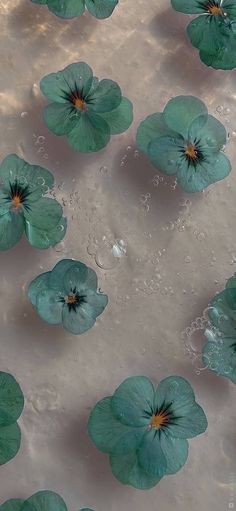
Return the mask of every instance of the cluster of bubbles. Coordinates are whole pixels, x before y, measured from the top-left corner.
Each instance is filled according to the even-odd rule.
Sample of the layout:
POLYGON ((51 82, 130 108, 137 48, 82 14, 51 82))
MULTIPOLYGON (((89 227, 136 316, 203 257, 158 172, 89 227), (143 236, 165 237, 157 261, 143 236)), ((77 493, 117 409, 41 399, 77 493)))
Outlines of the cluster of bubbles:
POLYGON ((149 192, 145 194, 141 194, 139 199, 141 206, 142 210, 147 214, 150 208, 150 204, 151 194, 149 192))
POLYGON ((48 159, 48 154, 45 149, 45 144, 46 140, 44 136, 41 135, 37 136, 34 132, 33 137, 34 145, 36 149, 37 154, 41 154, 39 155, 44 159, 48 159))
POLYGON ((102 237, 98 239, 94 234, 90 234, 87 247, 87 251, 89 255, 93 256, 96 263, 101 269, 106 270, 111 270, 115 268, 119 263, 122 258, 127 255, 127 243, 125 239, 119 238, 114 238, 112 231, 107 231, 102 237))

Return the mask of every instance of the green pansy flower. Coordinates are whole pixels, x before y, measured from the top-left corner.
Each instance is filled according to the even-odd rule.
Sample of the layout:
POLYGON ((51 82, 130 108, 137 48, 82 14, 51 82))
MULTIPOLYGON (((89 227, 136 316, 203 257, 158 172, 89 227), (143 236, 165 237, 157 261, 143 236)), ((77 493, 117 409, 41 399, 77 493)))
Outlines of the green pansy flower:
POLYGON ((172 5, 175 10, 181 12, 188 14, 201 14, 188 25, 187 30, 188 35, 194 47, 198 48, 200 52, 200 58, 205 64, 216 69, 232 69, 236 67, 236 7, 235 0, 171 0, 172 5))
POLYGON ((98 285, 97 277, 95 271, 85 265, 84 263, 70 259, 64 259, 57 263, 53 270, 39 275, 29 284, 28 295, 29 299, 41 318, 52 325, 62 324, 65 329, 74 334, 82 334, 91 328, 95 323, 97 318, 104 310, 108 302, 108 296, 97 291, 98 285))
POLYGON ((47 191, 53 187, 54 179, 53 175, 47 170, 39 166, 29 164, 17 156, 13 154, 6 157, 0 165, 0 250, 6 250, 12 248, 21 238, 24 232, 31 245, 37 248, 44 249, 54 245, 64 238, 67 225, 66 220, 63 216, 62 206, 55 200, 44 196, 47 191))
POLYGON ((118 3, 118 0, 32 0, 32 2, 40 4, 46 4, 49 10, 59 17, 69 19, 80 16, 85 12, 85 8, 89 11, 91 15, 99 19, 104 19, 109 17, 112 13, 118 3))
MULTIPOLYGON (((67 507, 64 501, 61 496, 54 492, 49 490, 43 490, 36 493, 26 500, 20 499, 12 499, 8 500, 0 506, 0 511, 67 511, 67 507)), ((87 508, 86 509, 82 509, 79 511, 93 511, 87 508)))
POLYGON ((0 372, 0 465, 3 465, 13 458, 17 453, 20 447, 21 437, 21 432, 16 420, 21 416, 24 404, 24 397, 19 385, 13 376, 4 372, 0 372))
POLYGON ((207 337, 208 341, 203 348, 203 361, 204 365, 208 366, 210 370, 214 371, 219 375, 223 376, 229 379, 236 384, 236 331, 234 337, 229 335, 222 335, 218 334, 210 329, 205 330, 205 336, 207 337))
POLYGON ((106 79, 99 81, 93 74, 91 69, 85 62, 80 62, 69 65, 63 70, 56 73, 52 73, 44 77, 41 81, 40 86, 43 93, 52 103, 45 107, 44 114, 44 119, 47 126, 53 133, 59 136, 65 135, 70 145, 74 148, 82 152, 94 152, 99 150, 107 145, 112 135, 121 133, 127 130, 133 119, 133 110, 132 103, 126 98, 122 96, 121 90, 118 84, 112 80, 106 79))
POLYGON ((118 388, 113 395, 100 400, 91 413, 88 424, 88 431, 91 438, 100 451, 109 454, 112 471, 115 477, 121 482, 139 489, 147 489, 156 485, 163 476, 175 473, 180 470, 187 460, 188 452, 188 444, 187 439, 203 433, 207 427, 207 419, 201 407, 196 403, 194 393, 190 385, 184 378, 177 376, 171 376, 161 381, 156 390, 148 378, 141 376, 127 378, 118 388))
POLYGON ((138 147, 148 156, 153 164, 162 172, 167 175, 176 175, 178 184, 187 192, 196 192, 201 191, 211 184, 224 178, 231 172, 231 166, 229 160, 221 150, 226 143, 226 131, 223 125, 215 118, 209 114, 205 105, 200 99, 192 96, 179 96, 170 100, 162 113, 156 113, 147 117, 139 126, 136 139, 138 147))
POLYGON ((227 281, 225 290, 215 295, 210 304, 208 311, 208 315, 213 325, 220 331, 230 337, 232 336, 236 336, 236 276, 234 276, 227 281))

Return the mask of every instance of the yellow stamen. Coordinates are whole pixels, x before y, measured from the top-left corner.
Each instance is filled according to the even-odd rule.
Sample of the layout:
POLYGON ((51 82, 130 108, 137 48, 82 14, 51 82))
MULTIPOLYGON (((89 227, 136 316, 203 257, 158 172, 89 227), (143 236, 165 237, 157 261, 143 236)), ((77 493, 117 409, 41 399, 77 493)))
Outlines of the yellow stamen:
POLYGON ((83 110, 87 109, 86 108, 85 102, 81 99, 77 97, 77 98, 74 99, 74 104, 76 108, 83 110))
POLYGON ((196 148, 193 144, 189 144, 186 148, 185 153, 190 159, 195 160, 198 158, 198 152, 196 148))
POLYGON ((12 204, 14 208, 19 208, 21 206, 22 202, 21 197, 19 195, 15 195, 12 199, 12 204))
POLYGON ((65 299, 66 303, 71 304, 75 304, 77 302, 77 298, 75 294, 71 294, 67 296, 66 297, 65 299))
POLYGON ((214 5, 209 5, 208 8, 208 12, 213 15, 223 15, 223 11, 221 7, 214 5))
POLYGON ((160 428, 168 423, 170 417, 168 413, 163 411, 160 412, 152 417, 150 425, 152 429, 153 428, 160 429, 160 428))

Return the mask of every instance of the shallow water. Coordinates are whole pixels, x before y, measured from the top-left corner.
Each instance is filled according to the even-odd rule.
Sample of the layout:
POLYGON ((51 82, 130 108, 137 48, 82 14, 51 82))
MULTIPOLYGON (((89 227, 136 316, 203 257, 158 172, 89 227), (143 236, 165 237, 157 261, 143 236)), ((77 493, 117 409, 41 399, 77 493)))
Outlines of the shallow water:
POLYGON ((188 17, 172 11, 167 0, 122 0, 110 20, 98 21, 87 14, 74 21, 61 20, 28 0, 0 0, 1 83, 0 96, 1 130, 0 134, 1 158, 13 151, 28 161, 47 167, 55 173, 57 198, 64 204, 69 223, 67 237, 55 248, 44 252, 31 248, 23 241, 9 252, 0 254, 1 370, 12 372, 21 384, 27 405, 20 421, 23 435, 21 450, 15 459, 1 469, 0 500, 17 497, 25 498, 40 489, 49 488, 62 494, 71 511, 87 506, 99 511, 141 511, 148 509, 167 511, 230 510, 236 482, 235 387, 225 379, 216 376, 203 367, 199 356, 205 319, 204 312, 210 299, 236 269, 235 218, 235 171, 225 180, 194 196, 184 194, 173 181, 162 177, 137 150, 134 140, 138 122, 152 112, 161 110, 172 95, 191 94, 198 96, 207 104, 209 111, 224 123, 229 135, 227 154, 235 158, 236 122, 236 101, 235 72, 216 71, 203 65, 184 34, 188 17), (158 486, 145 493, 122 485, 112 477, 107 457, 97 451, 86 435, 86 423, 90 408, 105 395, 109 395, 125 377, 143 373, 157 382, 169 374, 179 374, 190 380, 209 420, 208 432, 190 441, 189 461, 177 475, 164 478, 158 486), (94 155, 82 155, 69 148, 65 140, 51 134, 43 124, 42 109, 45 102, 39 91, 39 80, 45 75, 78 60, 85 60, 100 78, 107 77, 118 81, 124 94, 134 102, 134 124, 125 134, 114 137, 106 149, 94 155), (50 268, 63 256, 81 259, 97 271, 101 288, 109 295, 109 306, 92 330, 79 338, 43 323, 32 309, 26 298, 26 286, 35 275, 50 268))

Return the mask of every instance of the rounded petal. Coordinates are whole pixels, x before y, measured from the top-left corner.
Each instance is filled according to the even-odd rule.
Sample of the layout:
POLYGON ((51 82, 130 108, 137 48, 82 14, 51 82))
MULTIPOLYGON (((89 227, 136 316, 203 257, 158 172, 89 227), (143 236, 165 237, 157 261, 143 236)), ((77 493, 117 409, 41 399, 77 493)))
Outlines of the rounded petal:
POLYGON ((93 290, 87 290, 86 293, 86 299, 85 297, 86 303, 88 303, 92 308, 93 312, 93 316, 96 317, 100 315, 104 310, 106 307, 108 303, 108 296, 104 294, 96 292, 93 290))
POLYGON ((214 53, 210 53, 201 49, 200 53, 200 58, 203 63, 216 69, 229 70, 236 68, 236 40, 235 36, 232 31, 231 33, 228 33, 228 37, 224 45, 219 50, 214 53))
POLYGON ((216 151, 219 151, 226 143, 227 139, 227 135, 226 130, 223 124, 211 115, 208 115, 207 122, 202 126, 195 122, 192 125, 189 132, 189 139, 195 142, 200 140, 200 143, 202 147, 216 151))
POLYGON ((24 500, 20 499, 10 499, 11 500, 7 500, 5 503, 1 504, 0 509, 2 511, 21 511, 21 509, 24 503, 24 500))
POLYGON ((37 276, 30 284, 28 288, 28 297, 31 303, 35 308, 37 300, 37 295, 42 291, 47 289, 49 286, 49 276, 51 272, 46 272, 37 276))
POLYGON ((203 349, 203 360, 204 364, 208 366, 210 370, 214 371, 219 375, 226 377, 230 379, 236 384, 236 337, 229 337, 223 338, 219 337, 218 339, 215 337, 213 342, 210 341, 206 343, 203 349))
POLYGON ((0 372, 0 427, 9 425, 13 423, 18 419, 22 412, 24 405, 24 398, 23 394, 19 385, 13 376, 9 374, 4 372, 0 372))
MULTIPOLYGON (((88 268, 85 264, 78 261, 73 261, 73 265, 68 263, 68 268, 66 268, 67 263, 64 263, 63 268, 63 270, 64 274, 60 276, 63 278, 63 286, 65 290, 69 293, 75 288, 79 291, 84 289, 84 284, 85 286, 88 276, 88 268), (65 267, 65 272, 64 270, 65 267)), ((53 271, 54 272, 55 268, 53 271)))
POLYGON ((17 243, 18 243, 21 238, 24 231, 24 220, 22 215, 23 214, 19 213, 10 212, 0 217, 0 250, 7 250, 13 247, 17 243))
POLYGON ((219 16, 205 15, 207 16, 200 16, 192 21, 187 28, 187 32, 193 46, 199 49, 199 50, 204 51, 211 55, 214 55, 221 51, 221 49, 224 45, 225 31, 226 29, 224 20, 219 16))
POLYGON ((166 475, 173 474, 177 472, 183 467, 187 460, 188 454, 188 443, 186 439, 173 438, 168 435, 167 436, 163 430, 160 435, 160 443, 161 449, 166 459, 167 464, 166 475))
POLYGON ((73 148, 85 153, 94 152, 98 151, 107 145, 110 139, 110 129, 106 121, 102 117, 102 116, 91 111, 87 111, 82 113, 81 117, 76 127, 67 135, 69 143, 73 148))
POLYGON ((130 453, 125 455, 119 456, 110 455, 110 462, 113 475, 118 479, 121 483, 133 486, 134 488, 142 490, 149 489, 155 486, 160 481, 161 477, 148 475, 139 465, 136 450, 130 453))
POLYGON ((66 0, 66 2, 62 2, 57 0, 47 0, 47 3, 49 10, 58 16, 64 18, 70 19, 74 17, 77 17, 82 15, 85 9, 85 0, 66 0))
POLYGON ((176 137, 176 132, 172 131, 166 124, 162 113, 155 113, 150 115, 145 119, 141 122, 138 128, 136 138, 136 143, 140 150, 146 153, 148 152, 148 147, 151 142, 161 137, 176 137))
POLYGON ((89 110, 98 113, 102 113, 109 112, 115 109, 120 105, 122 97, 121 89, 117 83, 111 80, 107 79, 103 79, 98 83, 97 87, 92 90, 86 97, 86 104, 89 110))
POLYGON ((74 108, 73 104, 67 103, 64 104, 60 103, 51 103, 45 107, 44 112, 44 120, 49 130, 55 134, 59 136, 69 133, 76 125, 81 115, 79 110, 74 108))
POLYGON ((49 287, 56 290, 62 290, 66 295, 66 290, 64 286, 64 281, 63 283, 64 276, 68 270, 74 266, 76 267, 77 263, 78 262, 72 259, 63 259, 57 263, 50 273, 49 280, 49 287))
POLYGON ((13 154, 6 157, 2 162, 0 168, 0 180, 6 183, 13 182, 17 179, 19 183, 24 185, 28 185, 31 191, 37 189, 41 190, 41 193, 45 192, 46 189, 52 187, 54 182, 54 178, 51 172, 44 168, 37 165, 31 165, 16 155, 13 154))
POLYGON ((207 120, 208 112, 206 107, 204 103, 199 99, 193 96, 179 96, 170 100, 167 104, 163 112, 164 121, 170 128, 183 136, 186 141, 187 139, 189 130, 193 122, 200 116, 205 116, 205 123, 207 120))
POLYGON ((155 402, 155 409, 161 409, 168 405, 172 403, 171 410, 178 415, 179 411, 191 405, 195 402, 195 397, 194 392, 191 386, 188 381, 183 378, 179 376, 169 376, 161 381, 158 386, 156 391, 155 402))
POLYGON ((150 159, 154 166, 158 168, 162 173, 169 175, 175 175, 178 169, 179 162, 183 155, 184 151, 184 141, 180 138, 161 137, 154 140, 148 145, 147 153, 150 159))
POLYGON ((70 332, 76 335, 79 335, 84 333, 91 328, 92 328, 95 323, 96 319, 92 314, 91 308, 84 303, 77 307, 76 311, 70 310, 65 306, 62 312, 62 319, 63 327, 70 332))
POLYGON ((23 507, 21 511, 67 511, 67 507, 63 499, 57 494, 53 492, 48 490, 44 490, 34 494, 28 499, 24 503, 23 507))
POLYGON ((99 19, 101 19, 108 18, 112 13, 118 3, 118 0, 85 0, 86 6, 89 12, 94 16, 99 19))
POLYGON ((217 328, 222 332, 230 336, 234 336, 236 333, 236 295, 234 286, 233 288, 228 287, 223 291, 215 296, 211 302, 208 311, 208 315, 213 325, 217 328))
POLYGON ((191 14, 206 13, 207 10, 206 5, 204 2, 199 2, 199 0, 171 0, 171 4, 174 9, 179 12, 182 12, 187 14, 191 14))
POLYGON ((116 390, 112 398, 112 409, 115 416, 124 424, 137 427, 149 424, 153 413, 154 397, 155 395, 154 388, 151 381, 147 378, 143 376, 134 376, 126 379, 116 390))
POLYGON ((131 102, 126 98, 122 97, 121 103, 117 108, 110 112, 103 113, 102 118, 106 121, 109 126, 111 134, 113 135, 122 133, 127 130, 132 123, 133 119, 133 106, 131 102))
POLYGON ((212 155, 210 154, 201 161, 196 164, 196 166, 190 165, 189 166, 187 162, 180 167, 180 165, 177 174, 177 179, 178 183, 185 191, 190 193, 195 192, 201 191, 213 183, 221 180, 228 176, 231 170, 231 165, 229 159, 222 153, 218 153, 216 156, 214 152, 212 155))
POLYGON ((19 451, 21 439, 21 432, 19 427, 17 423, 13 423, 12 425, 6 426, 0 428, 0 466, 6 463, 16 456, 17 452, 19 451))
POLYGON ((145 431, 145 427, 136 428, 124 425, 114 417, 111 405, 111 397, 107 397, 100 401, 99 401, 91 413, 88 424, 88 431, 91 438, 99 450, 106 453, 111 453, 114 455, 123 455, 136 449, 137 449, 142 439, 142 437, 145 431))
POLYGON ((64 303, 63 302, 63 294, 51 289, 46 289, 37 294, 36 301, 36 305, 37 311, 41 318, 45 321, 51 324, 56 325, 62 323, 62 315, 64 303))
POLYGON ((58 103, 67 103, 71 96, 74 92, 78 92, 84 97, 88 94, 93 82, 93 76, 92 69, 86 63, 82 62, 71 64, 63 70, 56 73, 52 73, 46 76, 42 79, 40 83, 40 87, 42 92, 49 100, 54 101, 58 103))
POLYGON ((54 199, 43 197, 38 200, 30 203, 28 208, 24 208, 24 212, 25 220, 31 224, 35 227, 42 230, 49 231, 53 230, 59 223, 61 221, 63 212, 61 205, 54 199))
POLYGON ((66 218, 62 217, 59 223, 53 229, 49 231, 47 230, 43 230, 39 229, 31 224, 26 220, 25 227, 25 232, 27 237, 30 244, 36 248, 42 249, 46 249, 54 246, 63 239, 66 233, 67 226, 67 222, 66 218))
POLYGON ((186 405, 185 407, 179 407, 179 412, 177 412, 177 406, 174 406, 174 418, 171 422, 168 428, 169 434, 174 437, 182 439, 192 438, 201 434, 205 432, 207 428, 208 424, 206 416, 201 406, 195 402, 190 405, 186 405))
POLYGON ((156 429, 150 429, 144 436, 141 444, 137 452, 139 464, 146 473, 153 476, 162 477, 166 474, 167 468, 167 462, 164 454, 161 448, 159 433, 156 429))

